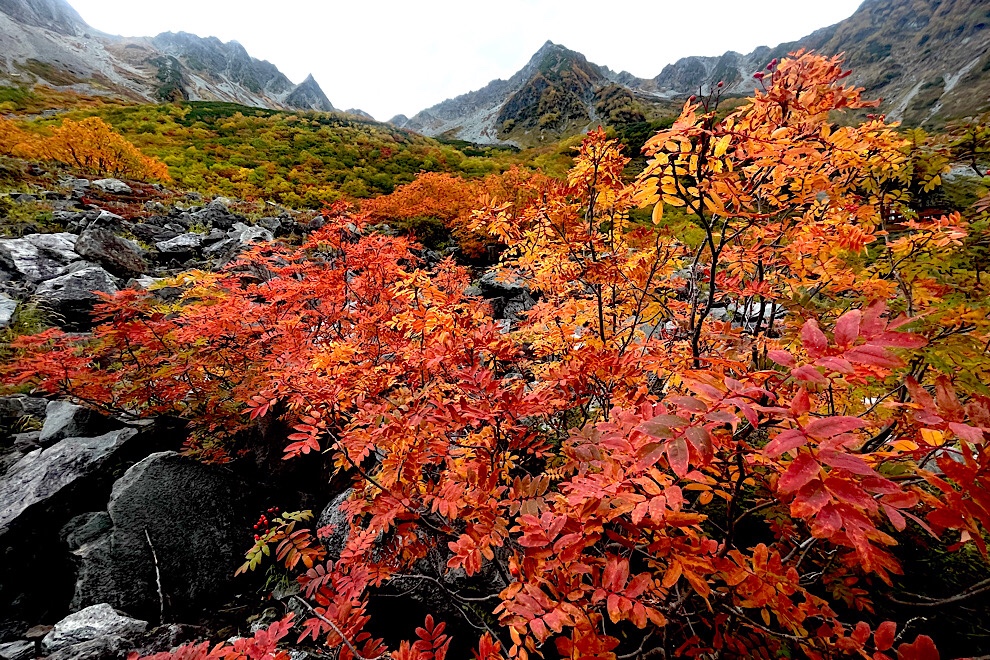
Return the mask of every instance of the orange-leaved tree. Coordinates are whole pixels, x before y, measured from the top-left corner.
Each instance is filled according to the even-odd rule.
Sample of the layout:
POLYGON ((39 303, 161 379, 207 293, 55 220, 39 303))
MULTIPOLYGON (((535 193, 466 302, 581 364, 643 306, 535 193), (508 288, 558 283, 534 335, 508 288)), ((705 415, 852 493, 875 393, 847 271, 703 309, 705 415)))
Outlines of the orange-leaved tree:
MULTIPOLYGON (((6 378, 130 414, 179 414, 194 424, 194 438, 216 458, 230 434, 265 416, 280 417, 295 428, 285 440, 286 457, 325 450, 353 480, 353 492, 341 508, 350 520, 344 549, 331 555, 300 524, 307 516, 281 517, 248 554, 247 570, 271 553, 298 575, 306 617, 300 632, 350 658, 443 659, 450 645, 445 628, 430 616, 413 644, 388 645, 365 630, 372 593, 425 581, 439 586, 455 615, 471 625, 477 658, 794 657, 938 658, 932 639, 907 628, 908 617, 882 615, 877 599, 922 609, 940 606, 938 597, 904 599, 897 587, 905 562, 898 542, 920 537, 983 554, 990 515, 990 400, 986 396, 988 324, 986 285, 974 268, 968 222, 959 213, 919 218, 910 204, 919 185, 908 142, 880 117, 852 127, 832 124, 831 112, 869 107, 836 60, 799 52, 759 73, 760 88, 749 102, 723 118, 716 95, 686 104, 677 122, 647 143, 648 166, 634 183, 624 182, 622 147, 598 130, 586 137, 568 180, 478 211, 471 222, 506 246, 500 276, 529 288, 539 302, 507 332, 482 301, 464 295, 469 273, 449 260, 428 270, 416 260, 411 242, 366 232, 367 219, 338 206, 300 249, 262 245, 220 274, 195 273, 171 284, 185 289, 180 301, 164 304, 148 293, 124 292, 104 302, 104 320, 91 340, 54 332, 21 339, 6 378), (697 232, 678 236, 664 221, 672 207, 689 216, 697 232), (653 222, 634 223, 629 212, 638 205, 653 208, 653 222)), ((970 603, 990 588, 977 582, 945 600, 970 603)))
POLYGON ((86 173, 130 178, 141 180, 170 181, 167 165, 157 159, 144 154, 100 118, 90 117, 77 121, 65 118, 59 126, 51 128, 51 136, 44 136, 21 129, 11 120, 0 117, 0 153, 27 158, 57 161, 77 168, 86 173))

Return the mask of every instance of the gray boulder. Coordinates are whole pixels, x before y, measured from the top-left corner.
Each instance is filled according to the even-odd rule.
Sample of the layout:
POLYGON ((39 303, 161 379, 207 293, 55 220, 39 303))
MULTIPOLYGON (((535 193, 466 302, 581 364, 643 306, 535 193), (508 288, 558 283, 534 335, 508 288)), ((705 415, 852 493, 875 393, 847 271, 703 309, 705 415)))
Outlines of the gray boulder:
POLYGON ((156 247, 161 254, 170 256, 181 255, 189 255, 199 250, 202 245, 204 239, 204 235, 196 233, 185 233, 168 240, 157 242, 156 247))
POLYGON ((341 511, 340 506, 354 493, 353 489, 348 489, 334 498, 323 510, 318 520, 317 529, 321 530, 329 526, 331 529, 329 533, 320 537, 328 553, 329 558, 335 560, 339 558, 348 540, 350 528, 348 516, 341 511))
POLYGON ((228 258, 238 252, 241 245, 239 238, 226 238, 217 242, 211 244, 204 249, 204 256, 209 257, 220 257, 224 259, 228 258))
POLYGON ((149 627, 147 622, 122 615, 107 603, 101 603, 87 607, 64 618, 55 625, 53 630, 44 637, 42 644, 44 650, 49 654, 64 649, 93 641, 116 637, 124 640, 133 639, 142 634, 149 627))
POLYGON ((80 437, 96 435, 110 430, 111 425, 109 420, 90 409, 62 400, 54 400, 47 403, 45 420, 38 439, 39 443, 44 447, 50 446, 61 440, 70 437, 80 437))
POLYGON ((529 311, 536 303, 535 299, 527 292, 524 292, 519 295, 506 300, 502 313, 503 317, 510 320, 517 321, 521 320, 525 312, 529 311))
POLYGON ((9 327, 12 321, 19 302, 0 292, 0 329, 9 327))
POLYGON ((109 211, 101 209, 99 213, 89 226, 89 228, 101 228, 118 226, 124 221, 123 217, 109 211))
POLYGON ((112 273, 122 277, 139 275, 147 271, 148 265, 143 256, 141 248, 133 242, 121 237, 106 229, 92 228, 84 231, 79 237, 75 246, 76 253, 90 261, 100 265, 112 273))
POLYGON ((101 637, 65 647, 53 652, 46 656, 45 660, 126 660, 129 654, 128 652, 133 645, 132 641, 118 635, 107 635, 101 637))
POLYGON ((67 329, 86 331, 92 326, 91 313, 99 298, 94 292, 101 292, 111 294, 118 292, 117 284, 109 272, 98 266, 92 265, 43 282, 35 292, 35 296, 45 308, 55 313, 61 326, 67 329))
POLYGON ((27 640, 23 640, 0 644, 0 659, 5 660, 27 660, 35 658, 35 644, 27 640))
POLYGON ((259 242, 270 242, 274 240, 274 236, 272 232, 262 227, 255 226, 253 227, 237 222, 227 233, 228 238, 239 240, 240 245, 244 246, 259 242))
POLYGON ((91 185, 89 180, 82 178, 63 177, 59 181, 59 185, 66 188, 70 188, 82 190, 88 189, 91 185))
POLYGON ((70 264, 81 259, 74 249, 76 238, 74 234, 64 232, 51 234, 31 234, 15 239, 0 239, 0 266, 26 280, 35 283, 44 281, 64 274, 70 264))
POLYGON ((205 207, 192 213, 192 219, 196 222, 214 228, 226 230, 231 228, 234 224, 245 220, 245 218, 237 213, 231 212, 228 208, 233 202, 227 198, 219 197, 212 201, 205 207))
POLYGON ((31 452, 14 465, 9 472, 0 479, 0 539, 9 529, 33 510, 45 510, 62 507, 75 491, 80 490, 88 477, 93 476, 115 457, 125 444, 138 433, 132 429, 122 429, 93 438, 67 438, 46 449, 38 449, 31 452))
POLYGON ((256 225, 268 230, 276 235, 283 231, 283 224, 282 219, 275 217, 263 217, 258 220, 256 225))
POLYGON ((250 540, 248 532, 252 510, 245 495, 251 490, 223 467, 203 464, 173 452, 154 453, 131 467, 114 485, 108 509, 112 526, 109 532, 94 538, 83 535, 83 543, 73 551, 79 561, 79 577, 72 603, 74 608, 104 601, 135 615, 158 619, 162 614, 181 615, 225 597, 230 591, 233 574, 250 540))
POLYGON ((112 521, 106 511, 84 513, 74 517, 60 530, 60 536, 71 551, 75 552, 105 535, 112 527, 112 521))
POLYGON ((257 243, 266 243, 274 241, 274 236, 272 232, 262 227, 251 227, 240 234, 238 238, 241 244, 245 246, 257 243))
POLYGON ((92 181, 92 186, 104 192, 115 194, 132 194, 133 190, 124 182, 114 178, 106 178, 108 179, 103 179, 92 181))
POLYGON ((484 297, 489 298, 501 297, 507 299, 514 298, 523 294, 529 294, 530 290, 527 284, 521 277, 515 276, 511 276, 507 278, 503 278, 499 276, 499 272, 495 269, 491 269, 484 273, 479 282, 479 286, 484 297))
POLYGON ((150 223, 128 223, 123 225, 135 236, 140 240, 149 243, 153 243, 164 242, 174 238, 181 233, 150 223))
POLYGON ((11 395, 0 397, 0 418, 10 418, 31 417, 37 420, 43 420, 46 415, 48 400, 41 397, 34 397, 22 394, 11 395))
POLYGON ((12 447, 21 453, 26 454, 41 447, 40 438, 40 431, 30 431, 26 432, 12 434, 12 447))

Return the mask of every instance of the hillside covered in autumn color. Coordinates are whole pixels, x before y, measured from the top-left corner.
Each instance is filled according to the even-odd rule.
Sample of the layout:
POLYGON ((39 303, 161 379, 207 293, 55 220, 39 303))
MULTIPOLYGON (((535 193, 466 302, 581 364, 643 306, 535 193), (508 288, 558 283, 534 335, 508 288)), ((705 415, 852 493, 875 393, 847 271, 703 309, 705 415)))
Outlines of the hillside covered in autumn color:
MULTIPOLYGON (((178 94, 158 102, 74 83, 0 86, 0 660, 536 660, 606 660, 775 658, 929 660, 990 656, 990 114, 944 116, 928 105, 929 130, 893 121, 860 82, 879 69, 851 70, 840 57, 802 50, 774 54, 747 73, 747 96, 734 79, 665 98, 550 42, 519 77, 415 119, 383 124, 359 113, 291 106, 269 86, 255 98, 197 100, 178 94), (491 138, 455 131, 467 104, 491 138)), ((0 0, 0 12, 45 33, 79 27, 58 0, 0 0)), ((942 2, 921 27, 873 26, 869 38, 950 29, 960 2, 942 2)), ((850 21, 904 14, 870 1, 850 21)), ((849 43, 849 23, 818 35, 826 43, 849 43)), ((78 48, 115 44, 89 34, 78 48)), ((933 71, 956 55, 944 53, 928 62, 933 71)), ((188 53, 175 71, 190 76, 188 53)))

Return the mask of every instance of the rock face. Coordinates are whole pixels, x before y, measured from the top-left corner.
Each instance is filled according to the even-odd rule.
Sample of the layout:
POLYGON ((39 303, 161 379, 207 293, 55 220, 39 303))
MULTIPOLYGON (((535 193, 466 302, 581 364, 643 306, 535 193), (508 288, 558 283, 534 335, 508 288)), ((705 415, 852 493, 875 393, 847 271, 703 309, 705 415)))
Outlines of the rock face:
POLYGON ((85 330, 91 327, 92 321, 90 315, 99 298, 94 292, 98 291, 111 294, 119 290, 112 276, 101 267, 93 265, 43 282, 35 292, 35 297, 49 310, 55 313, 57 322, 64 328, 72 330, 85 330))
POLYGON ((348 518, 340 509, 341 504, 347 500, 353 493, 353 489, 348 489, 333 499, 322 512, 318 520, 317 529, 332 528, 329 534, 321 537, 324 545, 327 549, 329 558, 337 560, 346 545, 349 535, 349 527, 348 518))
POLYGON ((101 657, 93 654, 98 648, 118 650, 128 640, 134 639, 148 628, 148 622, 121 615, 106 603, 100 603, 86 608, 72 614, 58 622, 43 640, 43 648, 50 657, 56 652, 86 645, 72 653, 64 653, 63 657, 81 658, 81 652, 87 652, 87 657, 101 657))
POLYGON ((203 243, 205 237, 201 234, 193 233, 186 233, 169 240, 158 242, 156 245, 157 250, 164 255, 190 255, 199 250, 203 243))
POLYGON ((54 400, 47 404, 44 423, 37 441, 44 447, 50 446, 66 438, 73 437, 82 437, 96 435, 110 430, 111 426, 110 421, 90 409, 62 400, 54 400))
MULTIPOLYGON (((79 579, 72 605, 78 607, 106 601, 131 614, 158 620, 163 610, 168 615, 182 614, 192 607, 201 607, 226 595, 239 558, 249 543, 250 510, 247 486, 221 467, 205 465, 172 452, 159 452, 148 457, 131 467, 114 485, 108 509, 111 528, 103 535, 81 535, 82 542, 74 552, 80 560, 79 579)), ((99 526, 99 521, 86 524, 99 526)))
POLYGON ((18 239, 0 239, 0 265, 20 279, 35 283, 44 281, 64 274, 70 264, 81 259, 74 249, 77 237, 70 233, 55 233, 53 234, 31 234, 18 239))
POLYGON ((29 660, 35 658, 35 644, 27 640, 18 641, 0 644, 0 659, 5 660, 29 660))
POLYGON ((308 109, 326 112, 331 112, 336 110, 311 74, 285 98, 285 103, 292 107, 302 109, 308 109))
MULTIPOLYGON (((143 256, 141 248, 131 241, 116 235, 108 229, 96 228, 90 228, 81 233, 75 245, 75 252, 87 260, 96 263, 115 275, 126 277, 143 274, 148 270, 148 265, 143 256)), ((119 220, 123 220, 119 216, 115 216, 119 220)))
POLYGON ((0 481, 0 538, 15 524, 35 509, 44 510, 60 506, 85 486, 86 479, 97 472, 119 452, 137 433, 134 429, 122 429, 93 438, 67 438, 48 448, 33 451, 16 464, 0 481))
POLYGON ((76 36, 85 25, 83 19, 67 3, 60 0, 0 0, 0 11, 10 16, 15 20, 23 24, 48 30, 68 36, 76 36))
POLYGON ((18 305, 17 301, 4 294, 0 293, 0 329, 8 327, 11 323, 18 305))

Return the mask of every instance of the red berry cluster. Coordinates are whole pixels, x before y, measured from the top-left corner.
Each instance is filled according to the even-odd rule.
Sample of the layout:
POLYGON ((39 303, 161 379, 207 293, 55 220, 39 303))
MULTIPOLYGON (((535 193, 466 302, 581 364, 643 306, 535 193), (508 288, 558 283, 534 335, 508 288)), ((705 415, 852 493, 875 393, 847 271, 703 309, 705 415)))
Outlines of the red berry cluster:
MULTIPOLYGON (((278 507, 270 507, 265 513, 261 514, 257 522, 252 526, 255 531, 265 530, 267 531, 270 525, 268 514, 274 516, 278 515, 279 511, 278 507)), ((255 533, 254 538, 255 542, 260 539, 260 535, 255 533)))

